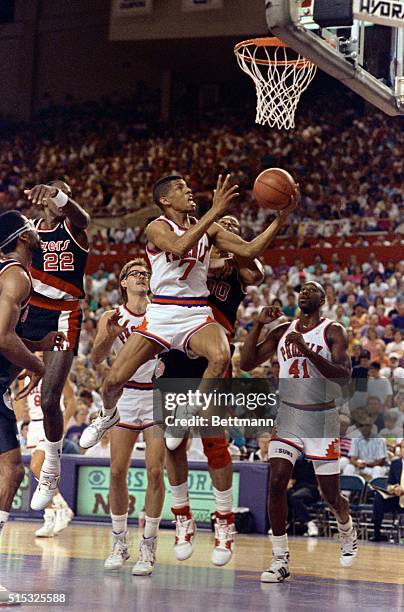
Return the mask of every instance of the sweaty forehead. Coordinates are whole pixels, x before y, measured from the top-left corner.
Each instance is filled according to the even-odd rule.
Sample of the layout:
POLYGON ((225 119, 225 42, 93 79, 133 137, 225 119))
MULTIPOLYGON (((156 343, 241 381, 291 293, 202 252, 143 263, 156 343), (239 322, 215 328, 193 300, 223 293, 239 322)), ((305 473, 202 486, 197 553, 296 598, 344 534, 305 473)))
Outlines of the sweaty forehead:
POLYGON ((171 187, 174 188, 186 186, 186 183, 184 179, 176 179, 171 182, 171 187))

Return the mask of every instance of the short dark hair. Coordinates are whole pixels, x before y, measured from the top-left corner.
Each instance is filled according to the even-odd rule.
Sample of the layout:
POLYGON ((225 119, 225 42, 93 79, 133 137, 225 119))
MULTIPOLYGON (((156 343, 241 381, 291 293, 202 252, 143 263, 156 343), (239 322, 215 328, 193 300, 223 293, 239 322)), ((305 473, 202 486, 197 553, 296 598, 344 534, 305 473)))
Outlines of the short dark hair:
POLYGON ((172 174, 174 175, 169 175, 162 177, 155 182, 152 189, 153 197, 154 202, 162 209, 160 198, 166 196, 170 188, 171 181, 179 180, 183 180, 183 176, 176 174, 172 174))
POLYGON ((370 368, 373 369, 380 370, 381 368, 380 364, 377 362, 374 361, 370 363, 370 368))

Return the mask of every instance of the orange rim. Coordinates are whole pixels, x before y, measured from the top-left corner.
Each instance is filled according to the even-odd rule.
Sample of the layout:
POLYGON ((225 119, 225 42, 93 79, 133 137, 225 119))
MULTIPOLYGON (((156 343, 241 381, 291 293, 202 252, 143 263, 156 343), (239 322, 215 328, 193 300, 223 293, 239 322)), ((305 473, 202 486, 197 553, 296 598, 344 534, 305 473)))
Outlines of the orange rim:
POLYGON ((267 59, 255 58, 243 53, 244 49, 251 46, 260 47, 273 47, 290 48, 289 45, 280 39, 275 37, 262 37, 258 38, 255 38, 242 41, 235 45, 234 49, 234 53, 238 55, 248 62, 260 65, 271 65, 284 66, 293 65, 300 69, 314 64, 311 61, 304 58, 302 59, 275 60, 267 59))

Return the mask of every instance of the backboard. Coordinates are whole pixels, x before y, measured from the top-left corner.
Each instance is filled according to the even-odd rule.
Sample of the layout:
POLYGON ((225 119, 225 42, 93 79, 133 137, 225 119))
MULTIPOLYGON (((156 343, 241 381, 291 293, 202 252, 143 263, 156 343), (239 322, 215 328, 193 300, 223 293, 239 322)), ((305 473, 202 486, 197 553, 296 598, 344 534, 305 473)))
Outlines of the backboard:
POLYGON ((384 0, 336 0, 332 2, 328 0, 265 0, 268 27, 273 34, 284 41, 297 52, 317 64, 321 69, 342 82, 354 91, 389 115, 397 115, 404 114, 404 1, 384 0))

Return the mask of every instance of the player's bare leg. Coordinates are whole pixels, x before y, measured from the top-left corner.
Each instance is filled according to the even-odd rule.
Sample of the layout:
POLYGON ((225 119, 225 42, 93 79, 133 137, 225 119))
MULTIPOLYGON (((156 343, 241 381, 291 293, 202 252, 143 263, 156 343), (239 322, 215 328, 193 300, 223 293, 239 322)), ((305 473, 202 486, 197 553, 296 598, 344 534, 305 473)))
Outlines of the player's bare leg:
POLYGON ((164 442, 163 431, 157 426, 146 429, 143 433, 146 444, 146 451, 145 460, 147 472, 147 485, 145 501, 145 526, 143 535, 140 542, 139 551, 139 558, 132 570, 132 574, 142 576, 151 574, 154 568, 156 553, 158 532, 165 495, 164 474, 165 447, 164 442))
POLYGON ((73 351, 45 352, 43 358, 45 366, 45 371, 42 382, 41 403, 44 420, 45 440, 44 444, 45 458, 40 474, 39 482, 31 501, 31 508, 35 510, 42 510, 48 505, 56 492, 60 476, 60 461, 63 443, 63 414, 60 407, 60 403, 65 383, 69 374, 74 356, 73 351))
POLYGON ((289 555, 288 538, 286 533, 288 509, 287 502, 287 486, 292 474, 293 468, 293 463, 286 459, 280 458, 271 458, 269 462, 270 464, 270 480, 269 491, 268 510, 272 531, 272 561, 269 569, 261 574, 261 582, 282 582, 290 577, 289 568, 289 555))
POLYGON ((151 359, 162 350, 162 346, 157 342, 151 340, 137 333, 133 333, 127 340, 117 356, 112 366, 109 370, 104 381, 102 389, 103 408, 99 416, 84 431, 80 439, 80 446, 84 448, 89 448, 95 445, 102 437, 105 432, 118 423, 120 417, 116 405, 121 395, 124 385, 142 365, 151 359))
POLYGON ((112 429, 110 436, 110 454, 111 458, 110 467, 109 501, 112 524, 112 537, 113 541, 112 552, 106 560, 104 565, 105 569, 112 570, 120 569, 129 556, 127 541, 127 526, 129 499, 127 477, 134 445, 138 437, 138 432, 116 427, 112 429))
POLYGON ((340 562, 343 567, 350 567, 353 563, 357 555, 357 535, 356 530, 353 525, 349 510, 349 501, 341 494, 340 487, 340 476, 338 472, 337 474, 323 475, 316 474, 322 496, 332 512, 336 517, 341 547, 341 551, 340 562))
MULTIPOLYGON (((44 510, 44 525, 35 532, 36 537, 52 537, 67 527, 73 516, 73 513, 57 488, 55 495, 44 510)), ((31 456, 30 469, 34 476, 39 480, 41 471, 45 458, 45 452, 41 449, 35 449, 31 456)))

